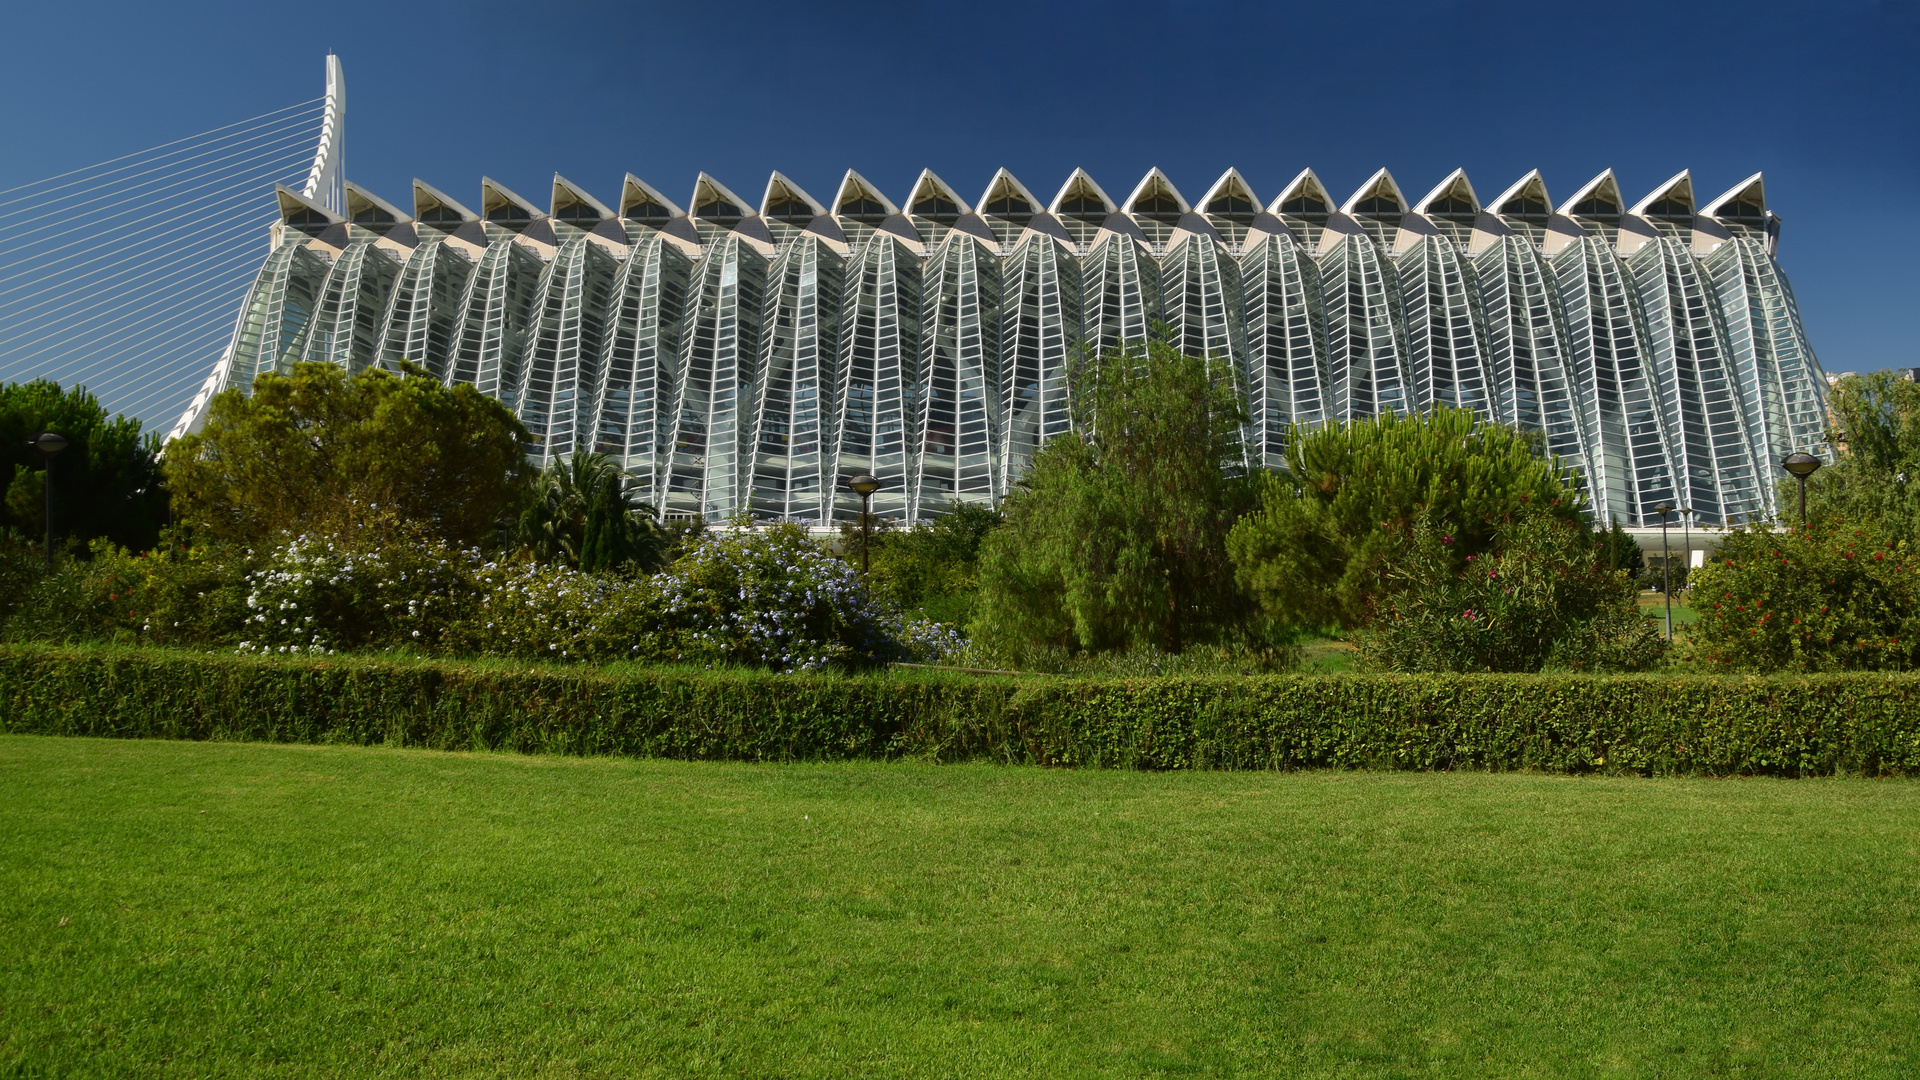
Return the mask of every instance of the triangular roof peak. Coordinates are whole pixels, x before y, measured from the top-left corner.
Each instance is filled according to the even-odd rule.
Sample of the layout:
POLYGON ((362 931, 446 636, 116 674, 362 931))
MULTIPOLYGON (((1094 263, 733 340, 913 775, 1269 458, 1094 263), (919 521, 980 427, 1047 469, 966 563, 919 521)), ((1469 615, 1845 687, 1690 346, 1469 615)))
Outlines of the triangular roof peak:
POLYGON ((1756 172, 1709 203, 1700 213, 1718 217, 1728 210, 1731 204, 1738 203, 1755 207, 1764 214, 1766 203, 1763 173, 1756 172))
POLYGON ((908 213, 914 213, 913 208, 929 198, 937 197, 953 203, 957 208, 958 213, 963 215, 971 212, 971 208, 954 190, 929 169, 923 169, 910 191, 907 200, 908 213))
MULTIPOLYGON (((276 183, 274 189, 283 223, 296 216, 308 215, 320 215, 330 223, 338 224, 347 220, 340 215, 328 210, 318 202, 296 192, 282 184, 276 183)), ((311 216, 306 221, 312 223, 311 216)))
POLYGON ((544 218, 546 214, 535 206, 509 189, 483 176, 481 183, 481 215, 488 219, 492 219, 496 212, 509 208, 517 208, 525 212, 527 216, 525 220, 544 218))
POLYGON ((411 216, 380 197, 350 181, 345 181, 344 187, 347 216, 350 220, 357 220, 368 210, 377 210, 391 216, 391 223, 404 223, 412 220, 411 216))
POLYGON ((443 208, 453 212, 464 222, 476 222, 480 217, 465 206, 426 182, 416 178, 412 182, 412 197, 415 219, 427 220, 432 211, 443 208))
POLYGON ((595 212, 602 221, 617 216, 615 212, 582 188, 565 179, 562 175, 556 172, 553 179, 550 206, 550 213, 555 217, 560 217, 562 210, 569 207, 584 206, 595 212))
POLYGON ((1694 198, 1690 170, 1683 170, 1656 188, 1632 207, 1629 212, 1638 215, 1674 216, 1680 212, 1671 208, 1678 203, 1685 204, 1685 216, 1692 216, 1694 209, 1694 198))
POLYGON ((1455 168, 1414 207, 1414 211, 1421 214, 1438 213, 1479 212, 1481 205, 1463 168, 1455 168), (1456 207, 1448 208, 1447 203, 1462 203, 1470 207, 1470 211, 1461 211, 1456 207))
POLYGON ((1216 212, 1213 207, 1217 200, 1229 197, 1247 202, 1256 211, 1259 207, 1259 203, 1250 186, 1236 168, 1229 167, 1203 195, 1199 204, 1203 213, 1216 212))
POLYGON ((1362 184, 1341 208, 1341 212, 1350 215, 1360 214, 1377 215, 1381 212, 1377 207, 1372 210, 1362 210, 1363 203, 1384 198, 1391 201, 1397 214, 1404 214, 1408 208, 1406 200, 1388 169, 1383 167, 1362 184))
POLYGON ((1280 214, 1314 211, 1288 211, 1285 204, 1299 202, 1300 200, 1317 201, 1323 208, 1319 213, 1331 212, 1336 205, 1324 185, 1310 167, 1295 177, 1281 192, 1268 207, 1269 212, 1280 214))
POLYGON ((1596 200, 1610 204, 1614 209, 1611 213, 1618 214, 1625 206, 1617 179, 1612 169, 1608 168, 1584 185, 1559 208, 1558 213, 1569 216, 1591 216, 1591 214, 1576 214, 1576 208, 1596 200))
POLYGON ((1175 202, 1181 215, 1190 212, 1192 208, 1167 176, 1157 167, 1153 167, 1135 187, 1122 208, 1124 212, 1132 214, 1143 200, 1157 195, 1170 198, 1175 202))
POLYGON ((837 216, 845 212, 843 208, 850 200, 873 201, 881 206, 886 215, 899 214, 898 208, 877 188, 853 170, 849 169, 845 175, 834 198, 833 213, 837 216))
POLYGON ((1501 193, 1486 209, 1496 215, 1510 212, 1505 208, 1522 201, 1537 202, 1551 210, 1552 204, 1542 175, 1537 167, 1521 177, 1501 193))
POLYGON ((684 216, 684 211, 658 190, 632 173, 627 173, 623 181, 621 200, 621 216, 632 218, 645 218, 662 216, 655 214, 637 214, 633 212, 638 208, 653 204, 667 210, 666 217, 675 218, 684 216))
POLYGON ((1096 181, 1083 168, 1076 168, 1065 181, 1048 208, 1049 212, 1057 216, 1062 213, 1063 206, 1070 200, 1091 198, 1101 204, 1104 214, 1112 214, 1117 207, 1096 181))
POLYGON ((700 208, 718 202, 724 202, 736 209, 742 217, 758 216, 753 208, 716 179, 703 171, 698 174, 691 202, 692 211, 697 216, 700 208))
POLYGON ((1010 198, 1025 201, 1030 212, 1037 213, 1042 209, 1042 204, 1010 171, 1003 167, 996 172, 982 196, 977 209, 983 215, 994 214, 993 203, 1010 198))
POLYGON ((775 171, 770 175, 758 213, 763 217, 769 216, 769 208, 780 202, 799 201, 807 206, 815 217, 826 216, 828 212, 816 199, 779 171, 775 171))

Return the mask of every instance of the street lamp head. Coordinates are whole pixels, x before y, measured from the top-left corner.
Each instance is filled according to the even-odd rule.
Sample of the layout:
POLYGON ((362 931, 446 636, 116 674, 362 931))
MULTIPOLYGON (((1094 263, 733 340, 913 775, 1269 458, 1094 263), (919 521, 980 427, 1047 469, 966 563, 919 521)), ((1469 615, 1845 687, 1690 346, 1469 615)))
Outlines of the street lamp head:
POLYGON ((863 473, 849 479, 848 486, 854 491, 864 497, 869 496, 881 487, 881 481, 872 475, 863 473))
POLYGON ((1653 508, 1656 513, 1660 514, 1663 519, 1675 510, 1674 505, 1669 502, 1663 502, 1653 508))
POLYGON ((1822 467, 1823 463, 1819 458, 1804 452, 1796 452, 1785 457, 1781 463, 1782 467, 1795 477, 1803 480, 1822 467))
POLYGON ((28 442, 28 446, 49 457, 62 451, 69 445, 69 440, 57 433, 47 431, 36 435, 28 442))

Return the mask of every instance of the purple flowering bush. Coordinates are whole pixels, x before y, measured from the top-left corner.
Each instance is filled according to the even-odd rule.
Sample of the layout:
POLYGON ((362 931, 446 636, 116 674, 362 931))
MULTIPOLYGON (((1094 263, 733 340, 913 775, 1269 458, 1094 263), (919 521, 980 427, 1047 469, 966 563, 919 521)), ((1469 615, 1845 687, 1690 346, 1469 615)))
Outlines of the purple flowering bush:
POLYGON ((1453 537, 1424 520, 1400 538, 1385 563, 1381 590, 1355 643, 1363 663, 1377 669, 1414 672, 1530 672, 1544 670, 1639 671, 1659 663, 1667 644, 1636 608, 1634 587, 1626 571, 1607 569, 1602 539, 1580 524, 1538 515, 1500 530, 1490 551, 1463 555, 1453 537))

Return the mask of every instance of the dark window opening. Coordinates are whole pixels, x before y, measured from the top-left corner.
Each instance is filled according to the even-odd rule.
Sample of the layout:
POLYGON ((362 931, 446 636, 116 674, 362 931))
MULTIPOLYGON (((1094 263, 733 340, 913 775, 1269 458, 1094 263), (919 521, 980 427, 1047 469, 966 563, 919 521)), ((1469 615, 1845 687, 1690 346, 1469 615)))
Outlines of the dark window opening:
POLYGON ((983 211, 991 215, 1007 217, 1022 216, 1030 216, 1034 213, 1032 205, 1026 200, 1017 195, 1010 194, 988 202, 983 211))
POLYGON ((1181 212, 1179 205, 1174 199, 1163 193, 1155 193, 1135 200, 1132 211, 1135 215, 1149 217, 1157 220, 1169 217, 1177 218, 1181 212))
POLYGON ((695 214, 697 218, 713 221, 738 222, 744 215, 744 211, 739 207, 718 198, 696 207, 695 214))
POLYGON ((601 219, 600 213, 587 204, 576 202, 559 208, 556 216, 562 221, 570 223, 598 223, 601 219))
POLYGON ((1737 200, 1721 207, 1717 215, 1722 218, 1759 219, 1764 218, 1765 214, 1763 207, 1756 203, 1743 200, 1737 200))
POLYGON ((424 212, 419 220, 430 223, 459 223, 465 220, 463 215, 452 208, 444 205, 435 205, 424 212))
POLYGON ((1397 215, 1404 212, 1399 202, 1391 197, 1376 195, 1359 201, 1356 207, 1356 213, 1367 215, 1397 215))
POLYGON ((1062 213, 1078 217, 1104 217, 1111 212, 1104 202, 1090 195, 1080 194, 1062 201, 1061 208, 1062 213))
POLYGON ((1233 215, 1250 215, 1258 212, 1251 201, 1236 194, 1224 194, 1211 201, 1206 208, 1209 214, 1233 215))
POLYGON ((284 222, 291 225, 326 225, 331 223, 327 215, 321 212, 303 207, 285 217, 284 222))
POLYGON ((811 221, 816 215, 812 207, 804 201, 794 197, 785 197, 769 204, 766 211, 766 217, 784 221, 811 221))
POLYGON ((882 204, 872 199, 860 195, 845 200, 841 203, 838 212, 839 216, 843 216, 857 218, 884 217, 886 212, 882 204))
POLYGON ((1504 215, 1521 217, 1546 216, 1551 212, 1543 200, 1524 195, 1505 202, 1502 211, 1504 215))
POLYGON ((531 220, 531 214, 525 208, 512 204, 506 204, 495 208, 487 213, 487 220, 495 222, 527 222, 531 220))
POLYGON ((1648 216, 1673 217, 1692 217, 1693 209, 1688 201, 1670 196, 1658 200, 1651 204, 1648 210, 1648 216))
POLYGON ((936 195, 921 200, 913 205, 912 214, 936 219, 945 218, 956 218, 960 215, 957 203, 936 195))
POLYGON ((1451 195, 1434 200, 1427 205, 1429 214, 1446 215, 1472 215, 1477 211, 1469 200, 1451 195))
POLYGON ((1619 204, 1608 198, 1596 196, 1581 202, 1573 208, 1573 215, 1596 217, 1617 216, 1622 212, 1619 204))
POLYGON ((623 212, 623 216, 633 219, 666 218, 671 215, 665 206, 655 202, 649 201, 629 204, 623 212))
POLYGON ((1280 212, 1291 214, 1326 214, 1330 212, 1329 205, 1323 200, 1313 195, 1304 195, 1286 201, 1281 204, 1280 212))
POLYGON ((394 224, 397 220, 395 216, 377 207, 367 207, 354 214, 352 220, 358 224, 394 224))

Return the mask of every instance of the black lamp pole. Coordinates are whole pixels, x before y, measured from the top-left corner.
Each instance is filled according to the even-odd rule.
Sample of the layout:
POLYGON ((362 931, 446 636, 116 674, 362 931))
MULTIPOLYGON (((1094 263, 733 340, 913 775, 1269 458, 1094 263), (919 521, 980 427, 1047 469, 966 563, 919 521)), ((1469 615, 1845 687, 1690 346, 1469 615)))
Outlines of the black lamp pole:
POLYGON ((1804 452, 1796 452, 1785 457, 1781 462, 1782 468, 1797 479, 1799 486, 1799 503, 1801 524, 1804 530, 1807 522, 1806 507, 1806 486, 1808 478, 1824 464, 1819 458, 1804 452))
POLYGON ((1676 508, 1670 503, 1664 502, 1653 509, 1661 515, 1663 550, 1663 594, 1666 611, 1666 638, 1671 643, 1673 636, 1670 581, 1670 557, 1668 545, 1668 516, 1676 508))
POLYGON ((1686 583, 1689 577, 1692 563, 1692 553, 1690 533, 1690 520, 1694 509, 1690 506, 1679 507, 1679 511, 1683 517, 1683 533, 1685 552, 1683 559, 1682 587, 1687 587, 1686 583))
POLYGON ((862 540, 862 570, 864 576, 870 570, 869 537, 870 500, 873 493, 879 489, 881 482, 870 474, 862 473, 851 478, 847 484, 863 499, 861 524, 862 540))
POLYGON ((43 478, 45 507, 45 555, 47 568, 50 572, 54 566, 54 507, 52 477, 52 458, 70 445, 65 437, 47 430, 37 435, 28 442, 29 447, 38 450, 43 456, 44 474, 43 478))

